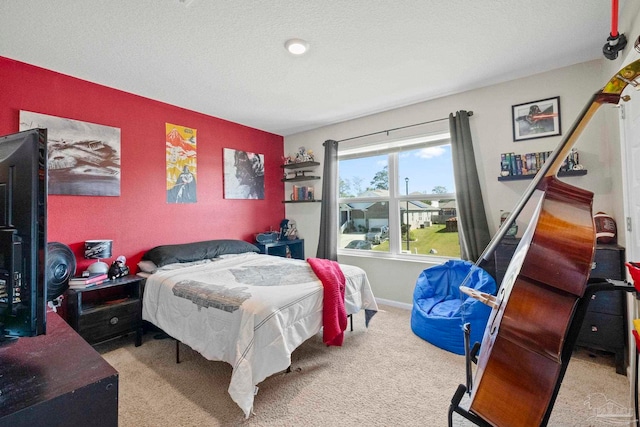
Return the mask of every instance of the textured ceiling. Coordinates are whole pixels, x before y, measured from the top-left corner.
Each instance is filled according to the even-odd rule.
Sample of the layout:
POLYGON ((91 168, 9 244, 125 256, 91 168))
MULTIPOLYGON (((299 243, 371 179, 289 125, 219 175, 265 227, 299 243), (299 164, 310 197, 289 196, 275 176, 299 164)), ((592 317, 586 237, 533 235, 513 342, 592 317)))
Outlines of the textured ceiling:
POLYGON ((602 57, 602 48, 610 32, 611 4, 606 0, 349 0, 58 0, 0 0, 0 55, 284 136, 353 118, 602 57), (292 37, 307 39, 311 47, 307 54, 298 58, 286 53, 283 42, 292 37))

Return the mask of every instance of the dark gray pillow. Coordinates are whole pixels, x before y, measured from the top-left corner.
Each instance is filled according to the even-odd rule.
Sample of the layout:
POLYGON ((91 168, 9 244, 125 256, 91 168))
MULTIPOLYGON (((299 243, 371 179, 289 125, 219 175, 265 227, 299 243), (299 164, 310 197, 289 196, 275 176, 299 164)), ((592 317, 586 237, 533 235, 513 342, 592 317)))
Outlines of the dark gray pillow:
POLYGON ((176 263, 182 263, 214 258, 226 254, 237 254, 249 252, 260 252, 256 246, 242 240, 222 239, 220 240, 214 240, 180 244, 158 246, 148 251, 143 255, 142 259, 152 261, 159 267, 169 264, 176 263))

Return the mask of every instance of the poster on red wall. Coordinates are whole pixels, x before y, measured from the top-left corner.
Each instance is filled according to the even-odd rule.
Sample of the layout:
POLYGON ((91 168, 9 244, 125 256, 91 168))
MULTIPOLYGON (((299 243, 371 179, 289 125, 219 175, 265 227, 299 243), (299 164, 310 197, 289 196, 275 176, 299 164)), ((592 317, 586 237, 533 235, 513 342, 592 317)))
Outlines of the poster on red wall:
POLYGON ((196 129, 172 124, 166 122, 166 167, 167 203, 197 203, 196 186, 197 181, 196 144, 196 129))
POLYGON ((36 128, 47 128, 48 180, 48 194, 52 195, 111 196, 120 196, 120 187, 121 133, 119 128, 26 111, 20 111, 20 131, 36 128))
POLYGON ((264 199, 265 190, 264 187, 264 155, 250 152, 225 148, 224 151, 224 196, 227 199, 264 199))

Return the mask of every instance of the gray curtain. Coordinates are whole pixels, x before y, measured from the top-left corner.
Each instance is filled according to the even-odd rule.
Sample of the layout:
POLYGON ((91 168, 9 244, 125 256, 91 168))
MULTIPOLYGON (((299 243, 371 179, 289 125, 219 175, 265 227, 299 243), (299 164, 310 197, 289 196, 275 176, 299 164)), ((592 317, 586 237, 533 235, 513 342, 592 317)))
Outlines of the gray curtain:
POLYGON ((337 261, 337 242, 338 236, 337 232, 338 226, 337 192, 338 184, 338 142, 333 140, 328 140, 324 142, 325 151, 323 169, 323 179, 320 227, 317 257, 337 261))
POLYGON ((469 123, 469 117, 472 113, 463 110, 449 114, 449 120, 452 148, 454 175, 458 208, 458 227, 461 250, 461 258, 465 260, 477 261, 491 239, 486 216, 476 165, 469 123))

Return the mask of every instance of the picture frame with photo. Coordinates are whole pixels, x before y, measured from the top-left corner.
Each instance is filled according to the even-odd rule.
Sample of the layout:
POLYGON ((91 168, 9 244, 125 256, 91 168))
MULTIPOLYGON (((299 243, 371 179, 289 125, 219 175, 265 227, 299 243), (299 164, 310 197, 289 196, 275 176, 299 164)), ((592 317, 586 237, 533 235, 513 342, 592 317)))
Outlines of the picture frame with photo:
POLYGON ((560 96, 514 105, 512 107, 512 115, 513 137, 514 142, 525 140, 561 135, 560 96))

